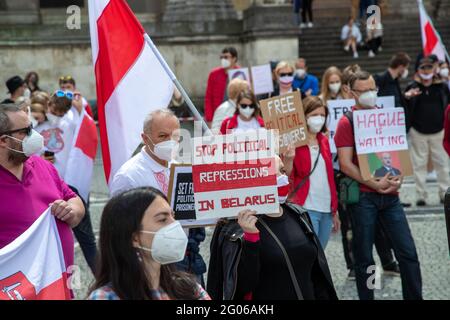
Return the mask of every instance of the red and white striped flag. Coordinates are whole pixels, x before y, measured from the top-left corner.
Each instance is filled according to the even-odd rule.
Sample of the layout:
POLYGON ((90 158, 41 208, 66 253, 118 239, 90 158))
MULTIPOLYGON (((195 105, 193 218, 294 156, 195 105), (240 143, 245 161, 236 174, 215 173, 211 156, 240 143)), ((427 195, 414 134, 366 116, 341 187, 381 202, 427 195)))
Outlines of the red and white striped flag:
POLYGON ((0 300, 71 300, 70 292, 67 285, 67 276, 63 251, 54 216, 50 212, 48 208, 29 228, 12 242, 0 250, 0 300))
POLYGON ((65 182, 69 185, 76 188, 79 194, 87 204, 88 201, 91 183, 98 143, 97 130, 95 122, 87 113, 87 109, 83 109, 74 137, 74 143, 72 147, 68 159, 64 179, 65 182))
POLYGON ((148 44, 144 39, 145 31, 133 13, 124 0, 89 0, 89 12, 91 43, 96 79, 98 114, 104 168, 108 184, 122 164, 128 160, 141 141, 140 135, 142 131, 143 121, 146 115, 153 110, 167 107, 173 93, 173 83, 148 44))
POLYGON ((436 30, 433 24, 431 19, 427 13, 422 0, 418 0, 419 11, 420 15, 421 30, 422 38, 423 50, 424 56, 435 54, 441 61, 445 61, 446 58, 448 58, 448 54, 443 43, 441 38, 439 34, 436 30))

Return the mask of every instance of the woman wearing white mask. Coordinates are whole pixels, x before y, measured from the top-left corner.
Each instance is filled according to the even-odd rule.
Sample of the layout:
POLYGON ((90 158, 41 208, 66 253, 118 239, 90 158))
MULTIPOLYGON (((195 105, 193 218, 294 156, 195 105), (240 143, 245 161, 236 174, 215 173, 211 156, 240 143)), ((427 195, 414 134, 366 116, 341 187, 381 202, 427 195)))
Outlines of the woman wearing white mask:
POLYGON ((450 79, 449 68, 449 64, 445 61, 441 61, 439 67, 439 75, 443 82, 447 83, 450 90, 450 79))
POLYGON ((225 134, 233 132, 245 131, 252 130, 256 130, 264 126, 264 121, 260 115, 261 113, 257 100, 255 96, 251 90, 246 90, 241 92, 238 96, 236 105, 237 107, 234 116, 228 118, 223 121, 221 126, 220 133, 225 134))
POLYGON ((306 212, 294 204, 290 203, 285 203, 290 186, 280 158, 276 157, 278 196, 280 204, 279 212, 272 214, 261 214, 257 216, 255 211, 245 210, 239 212, 238 219, 229 220, 225 219, 220 220, 215 230, 211 243, 211 250, 210 263, 208 271, 207 291, 214 300, 333 300, 337 298, 325 255, 306 212))
POLYGON ((99 259, 97 268, 96 281, 90 291, 88 299, 93 300, 210 300, 208 295, 201 286, 197 284, 194 277, 186 273, 176 271, 174 263, 183 260, 188 241, 187 237, 179 222, 174 219, 173 212, 164 194, 152 187, 133 189, 112 198, 105 207, 102 215, 99 244, 99 259))
POLYGON ((344 94, 342 88, 342 73, 337 67, 333 66, 327 69, 324 73, 322 78, 321 93, 319 96, 325 102, 329 100, 336 100, 343 99, 344 94))
POLYGON ((292 180, 293 196, 292 201, 297 204, 303 206, 309 213, 314 229, 324 249, 329 239, 331 231, 335 232, 339 231, 340 223, 337 213, 338 202, 331 153, 328 138, 325 134, 327 130, 325 123, 328 116, 328 109, 319 97, 308 97, 303 100, 303 105, 308 128, 308 144, 304 146, 296 148, 294 152, 287 153, 284 158, 286 171, 292 180))
POLYGON ((294 80, 294 74, 295 70, 294 67, 285 61, 280 61, 277 65, 274 71, 275 76, 278 86, 275 86, 275 89, 271 96, 275 96, 282 95, 289 93, 293 91, 292 85, 294 80))

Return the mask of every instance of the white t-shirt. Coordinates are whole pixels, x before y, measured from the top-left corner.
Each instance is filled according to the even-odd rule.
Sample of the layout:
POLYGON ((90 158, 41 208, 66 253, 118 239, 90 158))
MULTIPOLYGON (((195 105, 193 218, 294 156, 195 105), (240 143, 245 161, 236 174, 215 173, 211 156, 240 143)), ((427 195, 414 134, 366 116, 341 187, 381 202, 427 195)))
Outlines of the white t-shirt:
POLYGON ((262 128, 261 127, 257 119, 254 117, 249 121, 243 121, 239 116, 237 117, 238 123, 237 127, 232 131, 235 132, 243 132, 251 130, 256 130, 260 128, 262 128))
POLYGON ((54 152, 54 156, 55 160, 54 165, 63 180, 66 171, 69 155, 74 143, 74 137, 77 126, 80 119, 79 115, 75 108, 71 108, 61 119, 57 126, 52 125, 47 121, 37 126, 35 130, 42 135, 44 139, 44 151, 54 152))
POLYGON ((124 164, 121 167, 114 177, 111 184, 110 189, 111 196, 113 196, 128 190, 139 187, 146 187, 150 186, 155 188, 167 195, 170 175, 170 167, 165 167, 156 162, 145 150, 144 146, 140 152, 133 157, 124 164))
POLYGON ((214 134, 219 134, 222 123, 226 118, 231 117, 232 117, 236 109, 236 105, 232 100, 228 100, 224 102, 215 110, 214 114, 211 129, 214 134))
MULTIPOLYGON (((304 206, 307 210, 311 210, 326 213, 331 213, 331 196, 329 184, 327 174, 325 162, 321 154, 320 156, 317 165, 317 166, 309 178, 310 186, 308 195, 304 204, 304 206)), ((318 146, 309 146, 311 157, 311 170, 315 162, 319 151, 318 146)))

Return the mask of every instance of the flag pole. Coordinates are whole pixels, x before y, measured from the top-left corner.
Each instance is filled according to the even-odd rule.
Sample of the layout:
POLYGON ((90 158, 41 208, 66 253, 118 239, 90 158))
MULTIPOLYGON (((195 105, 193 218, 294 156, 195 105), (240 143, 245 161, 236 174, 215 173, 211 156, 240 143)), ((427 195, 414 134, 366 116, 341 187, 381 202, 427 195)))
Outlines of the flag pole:
POLYGON ((193 103, 185 90, 162 56, 147 33, 145 33, 144 38, 147 43, 164 69, 171 79, 176 87, 179 91, 185 100, 190 110, 196 119, 197 120, 202 122, 202 126, 206 135, 212 135, 211 131, 193 103))
MULTIPOLYGON (((432 20, 428 14, 424 5, 423 0, 417 0, 419 8, 419 10, 422 10, 427 17, 429 22, 431 25, 440 43, 444 50, 445 55, 448 62, 450 63, 450 57, 444 42, 443 42, 439 32, 436 29, 432 20)), ((420 11, 419 14, 420 16, 420 11)))

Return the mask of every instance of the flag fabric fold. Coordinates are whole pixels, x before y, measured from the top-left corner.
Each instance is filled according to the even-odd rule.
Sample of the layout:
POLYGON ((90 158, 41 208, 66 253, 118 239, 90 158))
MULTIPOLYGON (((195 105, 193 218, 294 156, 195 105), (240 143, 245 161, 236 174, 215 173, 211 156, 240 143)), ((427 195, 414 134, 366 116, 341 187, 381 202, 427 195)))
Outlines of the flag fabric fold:
POLYGON ((173 83, 165 71, 148 44, 143 38, 146 32, 124 0, 89 0, 89 12, 91 43, 96 80, 98 117, 105 175, 109 184, 121 165, 129 159, 141 141, 142 126, 146 115, 154 110, 167 107, 173 93, 173 83))
POLYGON ((48 208, 29 228, 12 242, 0 250, 0 300, 70 300, 71 296, 67 284, 67 276, 63 251, 54 216, 50 212, 48 208))

